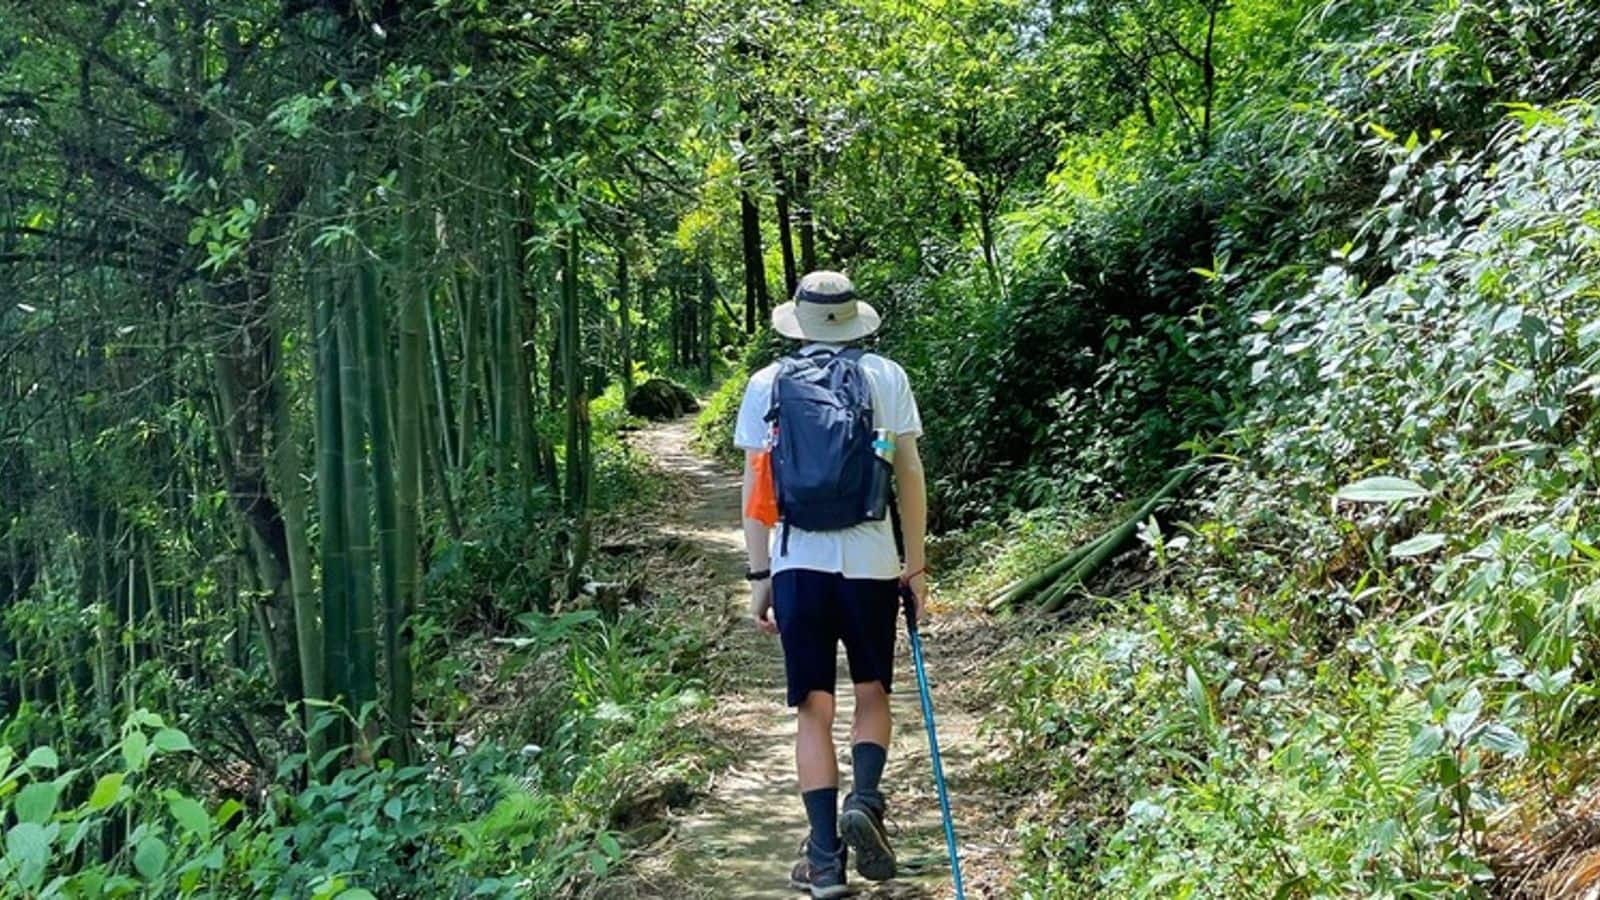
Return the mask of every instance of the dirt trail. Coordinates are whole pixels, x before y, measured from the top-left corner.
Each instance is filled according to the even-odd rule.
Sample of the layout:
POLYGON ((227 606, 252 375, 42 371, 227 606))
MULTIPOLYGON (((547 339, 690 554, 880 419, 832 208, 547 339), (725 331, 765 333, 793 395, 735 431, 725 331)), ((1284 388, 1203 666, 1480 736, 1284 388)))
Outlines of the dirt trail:
MULTIPOLYGON (((657 538, 692 546, 715 574, 713 587, 725 616, 713 652, 712 669, 718 673, 713 709, 706 722, 715 743, 730 754, 733 763, 715 774, 707 793, 690 810, 671 814, 672 836, 634 867, 638 877, 620 897, 792 898, 801 896, 787 887, 787 875, 806 832, 793 765, 794 716, 783 704, 781 651, 775 638, 759 634, 746 619, 743 538, 739 529, 739 477, 691 449, 692 419, 651 426, 633 435, 630 442, 649 456, 664 475, 681 483, 683 500, 650 525, 657 538)), ((896 726, 884 783, 889 795, 903 877, 876 886, 851 876, 860 898, 943 898, 953 896, 912 662, 902 633, 892 705, 896 726)), ((979 660, 945 657, 940 639, 974 625, 953 619, 930 624, 924 640, 970 897, 1005 897, 1004 848, 997 845, 996 813, 989 809, 977 760, 984 746, 977 733, 977 712, 962 707, 968 695, 959 672, 976 670, 979 660)), ((834 736, 840 759, 842 790, 849 790, 850 691, 842 689, 834 736)), ((847 673, 841 651, 840 674, 847 673)))

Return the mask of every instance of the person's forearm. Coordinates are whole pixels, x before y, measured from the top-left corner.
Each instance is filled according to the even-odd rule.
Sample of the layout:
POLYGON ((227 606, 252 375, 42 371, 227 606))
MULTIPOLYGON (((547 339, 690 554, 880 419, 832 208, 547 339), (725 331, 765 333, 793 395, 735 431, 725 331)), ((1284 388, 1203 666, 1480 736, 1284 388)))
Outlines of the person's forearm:
MULTIPOLYGON (((746 517, 742 520, 750 571, 761 571, 770 567, 770 529, 760 521, 746 517)), ((754 471, 747 452, 741 495, 741 510, 746 508, 754 483, 754 471)))
POLYGON ((915 572, 925 567, 926 561, 927 498, 925 476, 915 437, 902 439, 896 449, 894 465, 898 506, 905 549, 905 563, 908 572, 915 572))

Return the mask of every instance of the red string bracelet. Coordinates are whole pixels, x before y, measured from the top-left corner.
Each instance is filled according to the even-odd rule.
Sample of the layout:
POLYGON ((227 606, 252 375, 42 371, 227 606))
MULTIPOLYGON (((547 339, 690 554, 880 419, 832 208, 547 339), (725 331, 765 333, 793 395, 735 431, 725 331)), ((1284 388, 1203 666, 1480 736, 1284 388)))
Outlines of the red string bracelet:
POLYGON ((904 584, 909 584, 909 582, 920 575, 924 575, 927 571, 927 566, 923 566, 914 572, 901 576, 900 581, 904 584))

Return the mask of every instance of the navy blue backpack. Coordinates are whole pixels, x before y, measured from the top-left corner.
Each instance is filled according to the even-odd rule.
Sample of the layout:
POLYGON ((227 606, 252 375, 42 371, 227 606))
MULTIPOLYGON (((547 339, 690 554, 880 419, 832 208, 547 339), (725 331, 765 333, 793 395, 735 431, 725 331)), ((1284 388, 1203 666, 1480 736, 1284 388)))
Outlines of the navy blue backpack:
POLYGON ((815 531, 841 530, 867 521, 882 521, 888 514, 889 467, 874 451, 874 420, 870 386, 859 362, 864 352, 856 347, 837 351, 824 350, 804 351, 782 359, 774 381, 767 421, 776 427, 771 459, 780 519, 784 525, 781 550, 787 553, 789 527, 815 531))

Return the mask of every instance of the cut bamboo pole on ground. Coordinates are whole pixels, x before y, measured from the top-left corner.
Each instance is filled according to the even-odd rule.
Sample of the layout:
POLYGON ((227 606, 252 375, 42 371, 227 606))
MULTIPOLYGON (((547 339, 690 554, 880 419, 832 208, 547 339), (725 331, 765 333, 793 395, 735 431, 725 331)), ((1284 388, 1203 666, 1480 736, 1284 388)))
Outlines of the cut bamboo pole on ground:
POLYGON ((1123 519, 1113 528, 1072 550, 1034 574, 1015 581, 1001 590, 987 607, 991 612, 1010 607, 1017 607, 1030 600, 1044 613, 1052 613, 1060 609, 1071 592, 1113 557, 1136 534, 1139 524, 1168 502, 1198 467, 1191 463, 1180 468, 1131 515, 1123 519))

